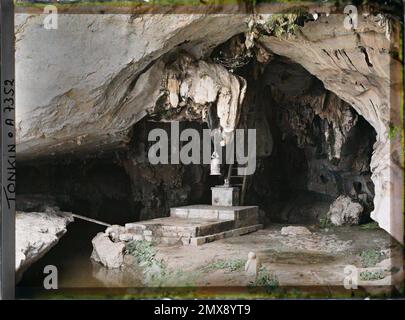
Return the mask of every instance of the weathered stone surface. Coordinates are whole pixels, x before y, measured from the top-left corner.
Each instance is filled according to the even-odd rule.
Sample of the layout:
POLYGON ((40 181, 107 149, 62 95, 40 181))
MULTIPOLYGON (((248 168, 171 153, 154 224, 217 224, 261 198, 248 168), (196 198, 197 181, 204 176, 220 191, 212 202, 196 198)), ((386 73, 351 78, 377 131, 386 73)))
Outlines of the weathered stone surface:
POLYGON ((133 236, 135 236, 129 233, 124 233, 119 235, 119 240, 121 241, 128 242, 133 240, 133 236))
POLYGON ((256 278, 260 268, 259 260, 255 252, 249 252, 248 254, 248 258, 245 265, 245 268, 244 268, 247 275, 248 276, 252 276, 250 277, 256 278))
POLYGON ((124 260, 124 255, 125 245, 123 242, 119 242, 115 243, 104 233, 98 233, 92 241, 93 247, 93 251, 91 257, 91 259, 102 264, 104 266, 112 269, 116 268, 120 268, 123 264, 124 260))
MULTIPOLYGON (((132 125, 146 115, 145 102, 156 94, 156 75, 149 70, 159 67, 158 59, 171 51, 186 51, 196 59, 207 58, 212 48, 234 35, 248 30, 247 15, 207 15, 187 14, 183 15, 159 14, 133 16, 129 15, 58 15, 59 29, 50 31, 43 28, 43 16, 16 14, 17 151, 20 160, 61 153, 115 148, 128 141, 128 133, 132 125)), ((296 37, 281 39, 271 36, 261 36, 258 40, 261 49, 265 48, 278 55, 286 57, 299 64, 322 81, 326 88, 348 103, 375 128, 377 137, 371 162, 372 178, 375 188, 374 209, 370 216, 398 240, 403 241, 402 215, 403 175, 400 129, 401 125, 400 100, 400 62, 393 53, 399 50, 398 25, 392 24, 382 15, 362 16, 356 31, 344 29, 344 16, 338 14, 322 15, 299 30, 296 37)), ((169 89, 168 102, 173 106, 180 106, 182 93, 185 97, 191 88, 173 78, 168 78, 165 87, 169 89)), ((234 89, 222 96, 227 116, 221 118, 224 129, 237 117, 233 106, 244 86, 239 83, 239 95, 235 93, 234 89)), ((334 126, 328 131, 338 138, 329 153, 333 157, 337 157, 347 127, 351 125, 353 118, 343 112, 341 127, 334 126)), ((202 90, 204 96, 194 95, 194 101, 211 101, 211 90, 202 90)), ((203 89, 211 86, 209 77, 194 83, 203 89)), ((232 82, 239 81, 228 75, 232 82)), ((222 115, 222 106, 218 111, 222 115)))
POLYGON ((139 77, 132 94, 128 96, 128 100, 141 101, 139 94, 151 93, 144 99, 145 109, 150 113, 156 113, 163 120, 180 120, 201 119, 207 121, 208 109, 215 103, 221 129, 226 132, 232 132, 236 127, 246 88, 246 80, 234 75, 221 65, 194 59, 191 55, 182 53, 174 62, 165 63, 163 58, 156 62, 152 67, 139 77), (153 90, 146 90, 153 86, 153 90))
MULTIPOLYGON (((147 70, 159 68, 159 64, 154 63, 163 55, 174 48, 187 51, 197 58, 207 54, 215 46, 247 28, 246 15, 196 14, 142 14, 134 17, 130 14, 58 14, 58 29, 50 31, 43 27, 43 15, 16 14, 16 86, 18 94, 17 103, 17 151, 20 159, 36 157, 56 153, 63 153, 114 147, 128 141, 127 134, 132 125, 145 115, 148 98, 154 97, 162 75, 147 70)), ((174 105, 185 87, 177 88, 172 79, 168 82, 169 88, 174 88, 170 95, 170 102, 174 105)), ((221 92, 220 100, 235 105, 237 96, 230 95, 232 89, 221 92)), ((207 78, 193 85, 204 88, 212 81, 207 78)), ((210 97, 206 95, 196 96, 194 100, 198 103, 210 97)), ((233 119, 223 118, 224 125, 233 119)), ((215 70, 221 66, 213 66, 215 70)))
POLYGON ((215 206, 238 206, 239 204, 239 188, 233 187, 227 187, 219 185, 220 186, 211 187, 212 197, 212 205, 215 206))
POLYGON ((354 225, 359 224, 361 215, 363 211, 363 206, 358 203, 353 201, 350 197, 346 196, 339 196, 331 205, 328 214, 327 214, 333 224, 337 226, 346 225, 354 225))
POLYGON ((118 225, 112 225, 105 230, 105 234, 114 242, 120 241, 120 237, 121 235, 126 233, 126 231, 125 227, 118 225))
POLYGON ((45 212, 16 212, 16 277, 17 281, 20 279, 24 271, 31 265, 38 260, 53 247, 66 232, 67 231, 66 226, 73 221, 73 217, 67 212, 59 213, 55 210, 50 209, 45 212))
POLYGON ((281 234, 285 236, 295 236, 308 235, 312 234, 310 233, 312 232, 305 227, 301 226, 286 226, 288 227, 283 227, 281 230, 281 234))
POLYGON ((362 17, 355 31, 344 29, 344 15, 332 14, 328 16, 322 15, 315 21, 306 23, 294 39, 282 39, 264 36, 259 39, 260 43, 276 54, 287 57, 302 66, 322 81, 326 88, 348 103, 373 126, 377 133, 377 140, 375 144, 371 162, 372 178, 375 188, 374 209, 370 216, 378 222, 381 227, 389 232, 399 241, 403 242, 402 213, 402 182, 403 172, 400 134, 392 136, 392 129, 401 127, 400 100, 400 62, 389 54, 394 50, 398 51, 399 45, 397 28, 387 29, 388 20, 381 16, 375 16, 371 15, 362 17), (391 30, 391 34, 387 34, 387 30, 391 30))

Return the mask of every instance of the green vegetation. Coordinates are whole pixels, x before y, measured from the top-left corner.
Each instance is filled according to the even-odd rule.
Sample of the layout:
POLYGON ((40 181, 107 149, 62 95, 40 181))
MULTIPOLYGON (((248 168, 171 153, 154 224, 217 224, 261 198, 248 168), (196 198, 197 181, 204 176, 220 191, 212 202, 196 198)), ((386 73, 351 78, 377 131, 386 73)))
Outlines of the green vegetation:
POLYGON ((290 37, 293 35, 295 35, 299 27, 297 23, 298 15, 293 13, 289 13, 287 14, 275 14, 271 15, 271 16, 266 24, 267 30, 270 34, 275 36, 279 38, 286 37, 290 37))
POLYGON ((360 255, 363 267, 373 267, 384 258, 384 255, 380 250, 376 249, 368 249, 363 251, 362 251, 360 255))
POLYGON ((295 8, 288 9, 285 12, 272 14, 268 19, 265 25, 265 31, 269 34, 279 38, 289 38, 295 36, 300 27, 304 25, 305 22, 312 19, 312 15, 308 13, 308 9, 304 7, 293 7, 295 8))
POLYGON ((330 217, 328 215, 324 215, 326 216, 320 218, 319 221, 321 229, 322 228, 330 228, 334 227, 333 222, 332 224, 330 217))
POLYGON ((153 243, 143 240, 136 240, 131 242, 126 245, 126 253, 131 255, 135 257, 137 262, 141 267, 145 267, 150 268, 154 266, 157 266, 164 269, 164 264, 162 260, 158 261, 155 257, 157 253, 153 243))
POLYGON ((202 269, 203 272, 208 272, 212 270, 227 269, 232 272, 239 272, 244 270, 244 268, 246 261, 245 259, 236 259, 232 260, 219 260, 209 264, 202 269))
POLYGON ((275 275, 268 271, 265 267, 261 267, 259 270, 258 274, 255 281, 253 281, 250 285, 250 287, 264 287, 266 292, 271 292, 278 288, 279 284, 278 279, 275 275))
POLYGON ((389 125, 389 129, 388 136, 390 140, 392 140, 396 138, 400 132, 400 131, 399 127, 395 126, 394 124, 390 123, 389 125))
POLYGON ((383 270, 377 270, 375 271, 364 271, 360 272, 360 279, 364 281, 368 281, 379 280, 383 279, 385 277, 384 274, 383 270))
POLYGON ((159 287, 182 286, 193 286, 199 275, 199 273, 184 272, 180 270, 173 271, 169 270, 163 260, 156 259, 157 252, 153 243, 143 240, 136 240, 127 244, 126 249, 126 253, 131 255, 135 258, 138 265, 144 269, 145 281, 149 287, 159 287))
POLYGON ((360 225, 361 230, 362 229, 367 230, 372 230, 379 229, 379 226, 377 222, 371 222, 366 224, 360 225))

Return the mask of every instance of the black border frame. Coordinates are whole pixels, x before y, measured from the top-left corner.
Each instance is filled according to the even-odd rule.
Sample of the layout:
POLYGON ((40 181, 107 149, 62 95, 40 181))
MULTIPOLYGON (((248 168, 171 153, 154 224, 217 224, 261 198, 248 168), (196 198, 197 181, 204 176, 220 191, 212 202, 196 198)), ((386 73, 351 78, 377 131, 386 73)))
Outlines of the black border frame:
POLYGON ((0 22, 1 42, 0 46, 1 90, 0 95, 1 99, 0 126, 0 144, 2 153, 0 162, 1 172, 1 202, 0 225, 0 299, 15 299, 15 194, 16 178, 15 161, 16 157, 15 146, 15 92, 14 37, 14 4, 12 0, 0 0, 0 22))

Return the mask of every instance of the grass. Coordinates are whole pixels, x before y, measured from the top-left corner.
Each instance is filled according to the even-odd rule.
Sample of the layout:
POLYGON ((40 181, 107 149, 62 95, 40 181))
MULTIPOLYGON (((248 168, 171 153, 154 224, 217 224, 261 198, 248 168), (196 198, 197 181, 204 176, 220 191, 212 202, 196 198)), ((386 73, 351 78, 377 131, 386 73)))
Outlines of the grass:
POLYGON ((246 259, 236 259, 232 260, 219 260, 209 264, 206 266, 202 268, 203 272, 208 272, 212 270, 228 269, 229 271, 234 272, 240 272, 244 270, 244 267, 246 263, 246 259))
POLYGON ((384 274, 383 270, 378 270, 374 271, 364 271, 360 272, 360 279, 364 281, 380 280, 384 278, 385 277, 384 274))
POLYGON ((320 227, 324 229, 328 228, 332 228, 335 227, 335 226, 330 219, 330 216, 329 218, 326 214, 326 216, 322 217, 319 219, 320 225, 320 227))
POLYGON ((157 252, 153 243, 143 240, 134 240, 126 245, 126 253, 131 255, 135 257, 138 264, 143 267, 151 268, 156 266, 164 268, 163 261, 158 261, 156 258, 156 254, 157 252))
POLYGON ((384 254, 382 254, 380 250, 376 249, 365 249, 367 250, 363 250, 360 255, 363 267, 373 267, 384 258, 384 254))
POLYGON ((154 244, 144 240, 136 240, 127 244, 126 249, 126 254, 130 254, 135 258, 138 265, 143 268, 144 276, 145 276, 144 281, 150 287, 169 287, 184 286, 189 287, 194 285, 199 276, 199 272, 184 272, 180 270, 173 271, 169 270, 163 260, 156 259, 157 252, 154 244))
POLYGON ((250 287, 262 287, 264 288, 266 292, 274 292, 279 286, 279 282, 277 276, 268 271, 265 267, 260 267, 259 271, 255 280, 255 281, 251 282, 249 286, 250 287))
POLYGON ((371 222, 366 224, 360 225, 361 230, 362 229, 367 230, 372 230, 379 229, 379 226, 377 222, 371 222))
POLYGON ((391 140, 393 140, 397 137, 400 132, 400 128, 399 127, 394 125, 395 124, 390 123, 389 126, 388 138, 391 140))

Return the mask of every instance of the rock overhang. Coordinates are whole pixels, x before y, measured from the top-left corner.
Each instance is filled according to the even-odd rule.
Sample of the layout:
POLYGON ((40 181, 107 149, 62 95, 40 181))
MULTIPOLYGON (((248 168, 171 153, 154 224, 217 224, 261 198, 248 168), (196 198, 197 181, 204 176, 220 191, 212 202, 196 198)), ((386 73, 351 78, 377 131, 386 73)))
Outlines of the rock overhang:
MULTIPOLYGON (((17 15, 17 90, 22 93, 17 96, 17 148, 19 159, 33 159, 43 156, 71 153, 85 153, 103 149, 114 149, 126 145, 131 126, 147 114, 144 103, 127 104, 128 96, 140 78, 153 68, 162 56, 180 47, 195 55, 196 59, 204 57, 217 45, 224 42, 236 34, 249 31, 249 15, 181 15, 177 17, 169 15, 148 15, 133 19, 128 15, 60 15, 60 30, 52 34, 41 28, 41 16, 17 15), (70 52, 75 55, 84 43, 88 43, 80 53, 81 59, 74 59, 63 53, 70 52), (54 49, 50 56, 44 43, 52 43, 54 49), (113 41, 106 46, 104 39, 108 34, 113 41), (31 51, 37 42, 36 51, 31 51)), ((317 21, 307 23, 295 39, 281 39, 271 36, 262 36, 257 40, 268 50, 297 62, 323 82, 326 88, 348 103, 373 126, 377 133, 371 167, 376 188, 375 207, 372 217, 398 240, 403 240, 402 216, 398 214, 402 205, 402 177, 400 137, 389 138, 391 127, 400 125, 400 97, 399 62, 390 52, 399 50, 398 29, 387 37, 387 22, 378 17, 371 15, 364 17, 356 31, 344 29, 343 15, 321 15, 317 21)), ((141 90, 140 101, 149 97, 148 90, 141 90)), ((157 80, 151 77, 146 85, 157 80)))

